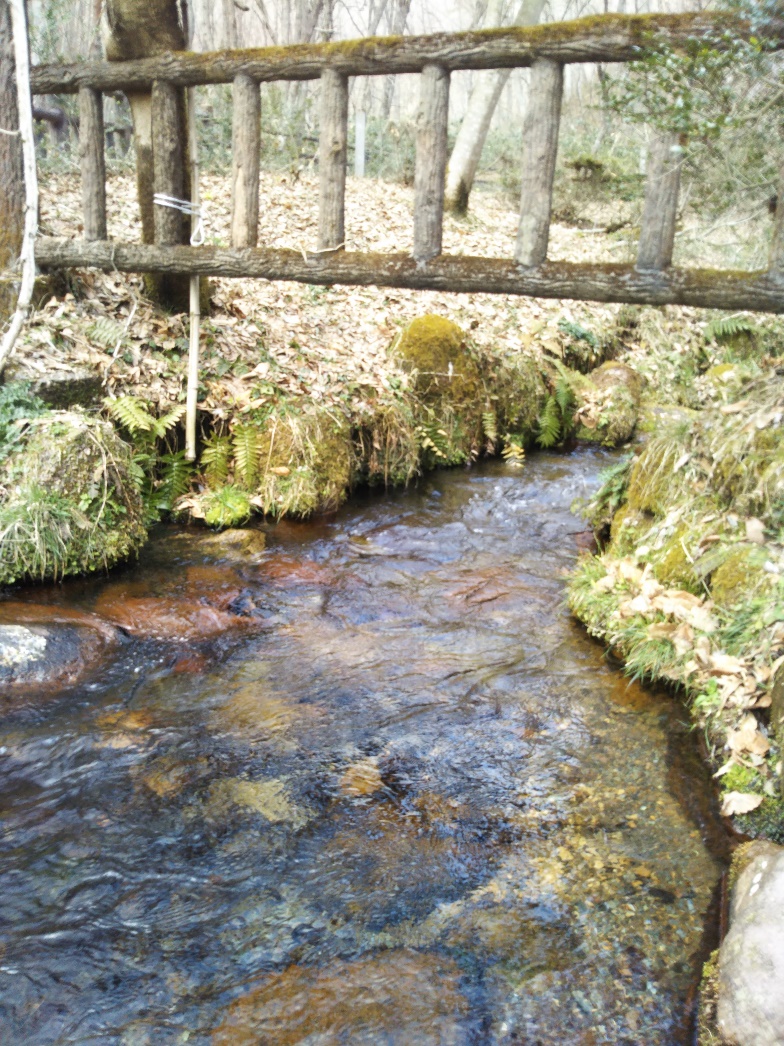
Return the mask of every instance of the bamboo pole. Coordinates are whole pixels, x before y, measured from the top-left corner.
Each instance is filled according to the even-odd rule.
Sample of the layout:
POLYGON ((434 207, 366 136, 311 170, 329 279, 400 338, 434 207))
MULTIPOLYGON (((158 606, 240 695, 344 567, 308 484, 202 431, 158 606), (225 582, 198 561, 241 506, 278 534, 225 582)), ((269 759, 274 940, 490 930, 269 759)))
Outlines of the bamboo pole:
MULTIPOLYGON (((190 280, 189 293, 190 317, 188 371, 186 402, 186 441, 185 456, 187 461, 195 461, 197 454, 197 410, 199 375, 200 335, 200 276, 192 275, 190 280)), ((195 114, 195 88, 189 88, 187 92, 189 150, 190 159, 192 212, 191 217, 191 241, 197 240, 201 222, 200 208, 201 203, 199 177, 198 144, 195 114)))
POLYGON ((24 0, 7 0, 10 8, 14 45, 19 131, 22 140, 25 193, 25 215, 23 239, 21 251, 22 278, 16 310, 0 346, 0 376, 18 336, 27 318, 34 289, 36 267, 35 246, 38 227, 38 189, 30 81, 30 62, 27 23, 24 0))

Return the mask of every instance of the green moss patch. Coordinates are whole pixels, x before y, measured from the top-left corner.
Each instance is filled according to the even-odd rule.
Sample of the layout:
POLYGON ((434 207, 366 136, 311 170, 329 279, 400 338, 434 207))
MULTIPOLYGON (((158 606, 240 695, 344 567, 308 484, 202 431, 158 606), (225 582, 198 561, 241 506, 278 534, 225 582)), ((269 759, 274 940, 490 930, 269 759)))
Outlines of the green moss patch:
POLYGON ((134 462, 131 447, 121 440, 109 423, 75 412, 47 412, 29 420, 2 467, 0 494, 0 584, 24 580, 46 580, 108 568, 138 552, 146 539, 140 473, 134 462))
POLYGON ((771 670, 784 656, 784 391, 776 374, 744 384, 729 401, 717 401, 685 422, 681 419, 649 441, 632 461, 619 464, 587 507, 586 514, 607 544, 603 556, 583 560, 570 583, 570 607, 592 632, 611 647, 634 676, 678 684, 687 700, 695 721, 705 733, 724 796, 725 813, 736 816, 743 831, 784 839, 784 804, 781 791, 781 737, 771 720, 771 670))

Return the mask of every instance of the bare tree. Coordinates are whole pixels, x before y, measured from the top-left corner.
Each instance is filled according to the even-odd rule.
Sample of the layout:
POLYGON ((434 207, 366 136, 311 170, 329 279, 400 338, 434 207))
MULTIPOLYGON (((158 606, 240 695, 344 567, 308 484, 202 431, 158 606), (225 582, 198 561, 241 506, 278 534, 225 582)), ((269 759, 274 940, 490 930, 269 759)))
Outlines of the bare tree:
MULTIPOLYGON (((498 101, 511 73, 511 69, 495 72, 480 73, 470 97, 467 110, 458 133, 448 165, 445 198, 445 207, 455 213, 465 213, 481 155, 498 101)), ((512 23, 518 25, 533 25, 538 22, 545 4, 545 0, 522 0, 512 23)), ((499 24, 501 9, 501 0, 493 0, 488 6, 487 24, 499 24)))
MULTIPOLYGON (((107 0, 105 46, 109 61, 135 59, 157 55, 169 50, 184 50, 186 42, 183 21, 184 10, 176 0, 107 0)), ((142 241, 147 244, 155 243, 153 139, 152 118, 152 95, 147 92, 129 94, 129 100, 133 118, 136 159, 137 191, 142 223, 142 241)), ((161 304, 183 312, 189 307, 189 281, 187 277, 171 276, 160 277, 148 275, 146 281, 148 294, 161 304)), ((177 132, 184 159, 185 195, 189 197, 186 95, 180 89, 177 93, 177 132)), ((183 219, 180 223, 180 242, 187 242, 188 235, 187 224, 183 219)))
POLYGON ((10 9, 5 0, 0 0, 0 185, 3 189, 0 193, 0 320, 7 320, 14 310, 17 297, 16 278, 12 274, 18 260, 23 239, 25 198, 21 139, 18 133, 19 125, 17 103, 14 51, 10 9))

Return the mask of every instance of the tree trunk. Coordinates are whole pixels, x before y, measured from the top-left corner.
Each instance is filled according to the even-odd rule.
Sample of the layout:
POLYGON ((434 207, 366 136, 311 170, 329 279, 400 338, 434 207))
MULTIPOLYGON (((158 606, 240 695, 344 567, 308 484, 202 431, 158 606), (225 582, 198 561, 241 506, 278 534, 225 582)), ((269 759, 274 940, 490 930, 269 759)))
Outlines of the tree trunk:
MULTIPOLYGON (((471 95, 466 113, 457 136, 448 167, 445 198, 445 209, 458 214, 466 214, 470 195, 481 155, 495 110, 502 92, 509 78, 511 70, 502 70, 498 72, 480 73, 471 95)), ((513 24, 518 25, 534 25, 538 22, 544 7, 544 0, 522 0, 513 24)), ((500 4, 490 5, 486 28, 496 21, 500 4)))
MULTIPOLYGON (((106 55, 110 62, 157 56, 167 51, 183 51, 187 45, 180 20, 178 0, 106 0, 106 55)), ((142 226, 142 243, 155 244, 153 133, 152 124, 152 96, 150 92, 128 93, 133 120, 136 161, 137 190, 142 226)), ((148 295, 159 305, 180 312, 189 309, 189 280, 187 276, 164 274, 145 274, 145 285, 148 295)), ((190 181, 187 136, 187 106, 185 90, 177 88, 177 134, 183 158, 184 199, 190 199, 190 181)), ((179 221, 181 243, 188 243, 187 222, 179 221)))
MULTIPOLYGON (((0 324, 5 324, 15 310, 20 276, 16 269, 23 239, 25 198, 21 139, 19 135, 0 133, 0 244, 0 324)), ((10 11, 9 5, 2 0, 0 4, 0 130, 15 131, 19 127, 14 53, 10 11)))

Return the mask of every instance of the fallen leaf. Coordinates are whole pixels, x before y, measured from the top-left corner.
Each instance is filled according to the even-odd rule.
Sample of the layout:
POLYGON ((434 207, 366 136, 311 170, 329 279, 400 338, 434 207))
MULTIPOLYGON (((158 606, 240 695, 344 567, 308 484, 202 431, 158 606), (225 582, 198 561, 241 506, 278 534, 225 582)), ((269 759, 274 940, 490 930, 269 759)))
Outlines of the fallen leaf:
POLYGON ((723 816, 733 816, 750 812, 759 807, 764 800, 763 796, 751 793, 731 792, 724 795, 721 811, 723 816))
POLYGON ((761 520, 755 517, 750 517, 746 519, 745 526, 747 540, 760 545, 765 544, 765 527, 761 520))

